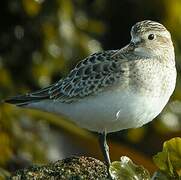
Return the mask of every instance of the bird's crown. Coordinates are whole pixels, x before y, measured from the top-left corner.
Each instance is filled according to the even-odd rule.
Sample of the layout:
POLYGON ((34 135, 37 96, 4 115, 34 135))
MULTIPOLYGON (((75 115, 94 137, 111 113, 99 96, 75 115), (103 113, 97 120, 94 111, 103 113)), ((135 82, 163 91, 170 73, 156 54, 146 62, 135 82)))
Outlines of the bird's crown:
POLYGON ((161 24, 157 22, 149 20, 146 20, 138 22, 132 27, 132 32, 136 33, 134 34, 141 33, 142 33, 150 31, 167 31, 167 29, 161 24))

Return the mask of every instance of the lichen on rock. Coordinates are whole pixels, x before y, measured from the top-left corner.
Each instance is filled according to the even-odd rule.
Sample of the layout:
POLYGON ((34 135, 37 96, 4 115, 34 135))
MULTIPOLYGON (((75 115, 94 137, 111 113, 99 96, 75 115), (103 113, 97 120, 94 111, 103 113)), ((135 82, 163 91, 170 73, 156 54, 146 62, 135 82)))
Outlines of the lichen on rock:
POLYGON ((93 180, 97 179, 106 180, 108 179, 108 175, 106 165, 102 162, 94 158, 81 156, 82 157, 75 157, 67 158, 63 160, 59 160, 59 161, 42 166, 35 166, 35 165, 26 169, 23 169, 16 172, 10 177, 10 180, 30 180, 34 179, 39 180, 50 180, 48 179, 57 180, 59 179, 64 180, 84 180, 86 179, 93 180))

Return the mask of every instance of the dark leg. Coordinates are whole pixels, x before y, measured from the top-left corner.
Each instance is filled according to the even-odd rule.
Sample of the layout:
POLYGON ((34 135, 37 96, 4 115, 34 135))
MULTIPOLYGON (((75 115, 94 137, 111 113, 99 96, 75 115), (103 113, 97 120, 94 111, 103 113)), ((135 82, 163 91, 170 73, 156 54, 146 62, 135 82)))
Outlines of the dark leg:
POLYGON ((106 163, 108 167, 109 167, 111 163, 109 153, 109 146, 107 145, 106 136, 106 132, 104 131, 103 133, 99 134, 99 141, 102 152, 106 163))

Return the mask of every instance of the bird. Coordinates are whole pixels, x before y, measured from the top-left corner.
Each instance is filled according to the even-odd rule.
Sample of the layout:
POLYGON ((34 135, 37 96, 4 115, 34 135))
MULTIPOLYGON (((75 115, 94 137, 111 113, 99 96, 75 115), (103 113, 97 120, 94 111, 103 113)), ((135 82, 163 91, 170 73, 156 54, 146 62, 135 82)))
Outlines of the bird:
POLYGON ((36 109, 65 116, 79 126, 88 130, 98 133, 100 146, 107 166, 111 163, 109 152, 109 147, 106 140, 107 134, 131 128, 138 128, 151 121, 160 114, 170 98, 175 88, 176 80, 175 53, 171 35, 164 25, 158 22, 150 20, 144 20, 133 24, 130 32, 131 38, 130 42, 122 48, 114 50, 106 50, 92 54, 82 60, 71 70, 67 76, 49 86, 36 91, 12 97, 5 100, 6 103, 14 104, 21 107, 36 109))

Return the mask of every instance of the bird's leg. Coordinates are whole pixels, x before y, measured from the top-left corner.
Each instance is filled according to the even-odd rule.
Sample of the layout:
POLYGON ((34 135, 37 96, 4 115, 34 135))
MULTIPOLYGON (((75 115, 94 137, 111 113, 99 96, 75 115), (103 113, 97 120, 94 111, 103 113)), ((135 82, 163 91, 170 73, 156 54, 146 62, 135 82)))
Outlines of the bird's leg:
POLYGON ((111 176, 109 172, 109 169, 111 162, 109 154, 109 146, 107 145, 106 136, 106 131, 102 132, 104 133, 99 134, 99 142, 101 149, 102 152, 107 166, 107 170, 109 179, 112 180, 111 176))
POLYGON ((107 145, 106 136, 106 132, 104 131, 103 133, 99 134, 99 141, 100 145, 104 158, 107 165, 107 167, 109 167, 111 163, 109 153, 109 146, 107 145))

